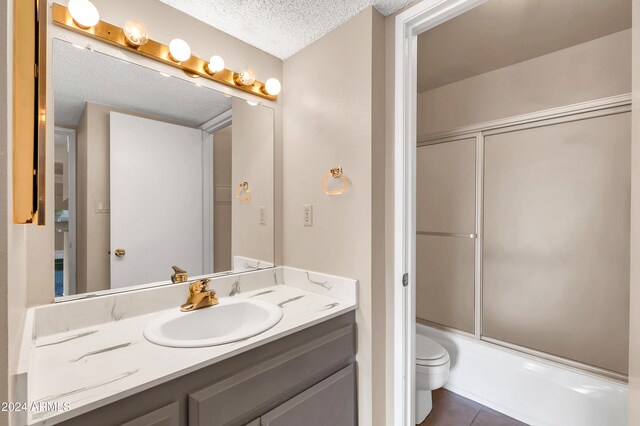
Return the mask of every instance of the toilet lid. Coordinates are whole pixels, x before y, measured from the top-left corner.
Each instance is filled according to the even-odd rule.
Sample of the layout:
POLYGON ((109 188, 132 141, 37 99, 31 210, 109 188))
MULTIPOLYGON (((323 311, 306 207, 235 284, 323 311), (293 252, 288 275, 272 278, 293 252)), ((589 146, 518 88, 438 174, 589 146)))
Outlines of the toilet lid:
POLYGON ((444 357, 447 353, 444 347, 435 341, 429 338, 419 334, 416 334, 416 360, 436 360, 444 357))

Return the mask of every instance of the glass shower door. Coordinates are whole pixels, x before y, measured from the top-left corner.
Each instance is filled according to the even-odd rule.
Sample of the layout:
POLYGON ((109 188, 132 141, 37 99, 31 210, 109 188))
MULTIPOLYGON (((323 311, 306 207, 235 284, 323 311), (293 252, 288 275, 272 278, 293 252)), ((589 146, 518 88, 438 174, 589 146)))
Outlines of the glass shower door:
POLYGON ((484 232, 482 298, 482 336, 499 342, 505 342, 626 375, 628 362, 630 187, 630 112, 543 123, 488 133, 484 140, 484 232))
POLYGON ((420 146, 417 150, 417 194, 416 217, 417 225, 416 248, 416 312, 418 319, 472 333, 475 329, 475 292, 476 212, 476 137, 420 146))

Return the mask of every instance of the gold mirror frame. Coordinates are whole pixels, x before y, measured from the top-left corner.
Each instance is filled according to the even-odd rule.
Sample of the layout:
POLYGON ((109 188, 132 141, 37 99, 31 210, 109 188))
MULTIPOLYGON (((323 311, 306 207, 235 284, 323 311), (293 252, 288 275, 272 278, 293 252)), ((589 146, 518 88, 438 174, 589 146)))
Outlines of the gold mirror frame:
POLYGON ((46 41, 47 10, 46 3, 35 0, 22 0, 14 3, 13 28, 13 150, 12 154, 13 164, 13 223, 20 224, 36 223, 45 226, 46 156, 46 41))

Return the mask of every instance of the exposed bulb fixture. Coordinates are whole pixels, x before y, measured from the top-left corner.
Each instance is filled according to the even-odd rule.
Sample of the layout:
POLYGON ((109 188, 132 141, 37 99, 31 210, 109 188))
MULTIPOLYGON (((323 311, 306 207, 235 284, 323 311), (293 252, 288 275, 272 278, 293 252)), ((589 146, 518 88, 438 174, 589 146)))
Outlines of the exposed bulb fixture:
POLYGON ((248 86, 253 84, 255 81, 255 72, 250 68, 244 68, 241 73, 237 74, 236 84, 248 86))
POLYGON ((213 55, 208 62, 205 67, 207 72, 208 73, 212 75, 225 69, 225 63, 223 59, 223 58, 217 55, 213 55))
POLYGON ((99 21, 99 13, 95 5, 88 0, 69 0, 67 8, 75 24, 84 29, 88 29, 96 25, 99 21))
POLYGON ((180 62, 187 61, 191 56, 191 50, 188 44, 184 40, 180 39, 174 39, 169 43, 169 48, 170 58, 175 62, 180 62))
POLYGON ((129 20, 124 24, 123 29, 124 34, 127 41, 131 46, 135 47, 139 47, 147 43, 149 39, 149 36, 146 28, 140 21, 134 20, 129 20))
POLYGON ((247 104, 249 104, 251 106, 257 106, 258 104, 259 103, 247 100, 247 104))
POLYGON ((278 79, 274 78, 269 78, 265 83, 262 91, 269 95, 275 96, 279 94, 281 91, 281 84, 278 79))

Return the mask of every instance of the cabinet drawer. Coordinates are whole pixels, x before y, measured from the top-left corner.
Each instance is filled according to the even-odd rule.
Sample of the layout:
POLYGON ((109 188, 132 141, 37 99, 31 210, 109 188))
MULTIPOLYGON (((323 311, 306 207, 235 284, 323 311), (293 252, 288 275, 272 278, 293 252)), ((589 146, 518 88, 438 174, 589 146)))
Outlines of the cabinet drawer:
POLYGON ((356 403, 355 370, 352 364, 298 395, 276 408, 261 417, 261 426, 324 426, 328 425, 337 426, 356 426, 356 403))
POLYGON ((121 425, 123 426, 179 426, 179 403, 175 402, 170 404, 121 425))
POLYGON ((355 350, 355 339, 354 326, 350 325, 325 335, 272 359, 252 367, 236 375, 189 395, 189 426, 237 426, 244 425, 353 362, 355 350))

